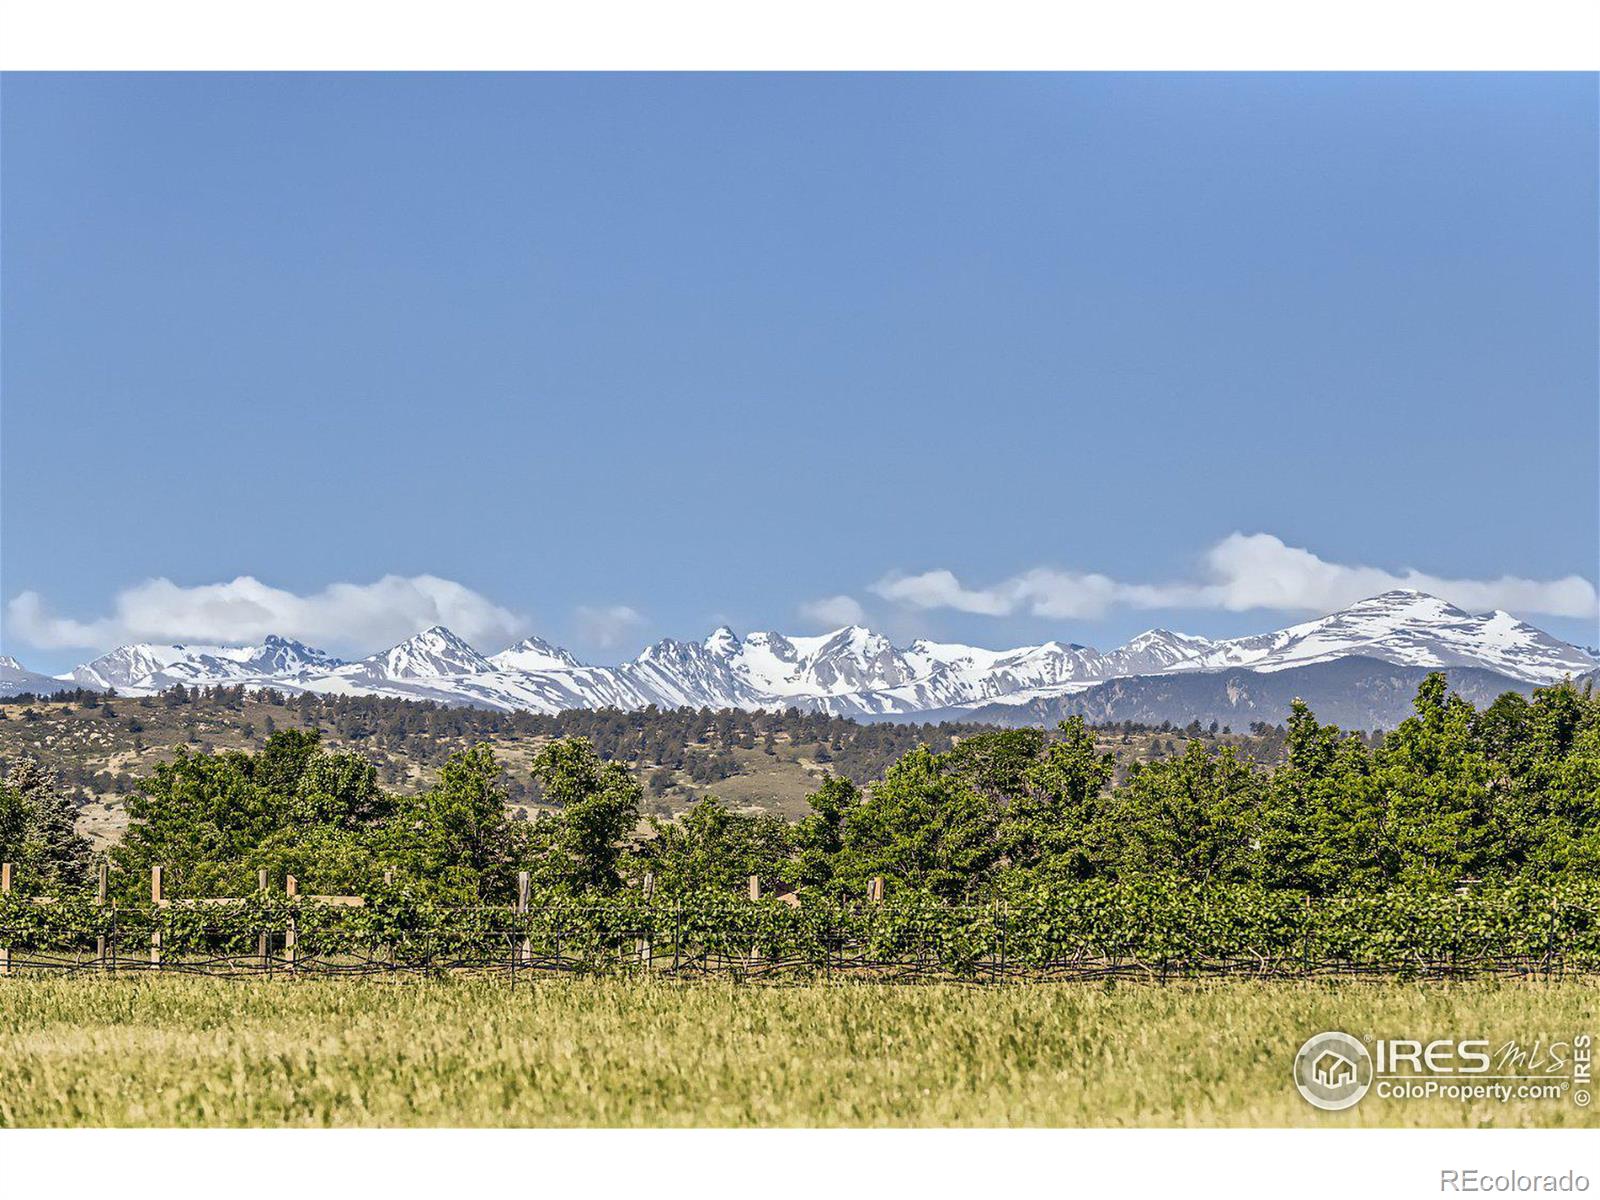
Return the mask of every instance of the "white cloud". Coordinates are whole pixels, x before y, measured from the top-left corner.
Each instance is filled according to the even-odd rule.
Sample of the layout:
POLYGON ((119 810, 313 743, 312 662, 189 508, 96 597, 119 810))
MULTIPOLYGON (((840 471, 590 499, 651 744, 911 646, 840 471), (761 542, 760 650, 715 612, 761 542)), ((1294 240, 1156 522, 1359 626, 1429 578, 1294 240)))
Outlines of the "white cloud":
POLYGON ((335 583, 307 596, 269 586, 248 575, 223 583, 183 587, 163 578, 147 580, 118 592, 110 614, 85 621, 53 614, 37 592, 22 592, 8 606, 9 632, 40 648, 87 647, 102 649, 131 642, 245 644, 273 633, 338 650, 370 650, 393 644, 431 625, 444 624, 471 642, 509 641, 524 631, 524 621, 462 584, 430 575, 406 577, 390 575, 368 584, 335 583))
POLYGON ((1001 616, 1022 612, 1049 618, 1094 618, 1114 608, 1159 609, 1285 610, 1326 613, 1386 590, 1402 588, 1427 592, 1472 611, 1495 609, 1562 617, 1592 618, 1600 608, 1594 583, 1575 575, 1545 581, 1509 576, 1483 580, 1454 579, 1410 569, 1397 572, 1375 567, 1328 562, 1306 549, 1288 546, 1276 536, 1235 532, 1206 551, 1200 578, 1153 584, 1121 582, 1100 574, 1037 568, 983 588, 967 587, 950 570, 938 569, 914 575, 890 575, 870 589, 886 599, 920 609, 949 608, 968 613, 1001 616))
POLYGON ((1404 588, 1428 592, 1472 611, 1499 609, 1563 617, 1590 617, 1597 612, 1597 594, 1593 583, 1575 574, 1547 581, 1505 575, 1483 580, 1449 578, 1412 569, 1394 572, 1376 567, 1330 563, 1304 548, 1290 547, 1273 535, 1235 533, 1213 546, 1205 558, 1209 581, 1195 591, 1202 605, 1236 611, 1259 608, 1331 610, 1385 590, 1404 588))
POLYGON ((988 590, 965 588, 950 570, 937 569, 914 575, 891 575, 872 585, 871 590, 885 599, 920 609, 949 608, 964 612, 1000 616, 1014 611, 1017 602, 1013 581, 988 590))
POLYGON ((949 570, 938 569, 915 575, 892 575, 874 584, 870 590, 889 600, 922 609, 947 608, 980 615, 1003 616, 1021 611, 1052 618, 1094 617, 1103 614, 1117 599, 1121 585, 1104 575, 1076 573, 1038 567, 988 588, 968 588, 949 570))
POLYGON ((842 626, 863 624, 866 615, 861 605, 853 597, 841 594, 805 602, 799 605, 799 614, 806 621, 832 629, 842 626))
POLYGON ((632 632, 646 623, 646 617, 630 606, 618 604, 598 607, 580 606, 574 611, 580 634, 588 641, 602 648, 608 649, 613 648, 632 632))

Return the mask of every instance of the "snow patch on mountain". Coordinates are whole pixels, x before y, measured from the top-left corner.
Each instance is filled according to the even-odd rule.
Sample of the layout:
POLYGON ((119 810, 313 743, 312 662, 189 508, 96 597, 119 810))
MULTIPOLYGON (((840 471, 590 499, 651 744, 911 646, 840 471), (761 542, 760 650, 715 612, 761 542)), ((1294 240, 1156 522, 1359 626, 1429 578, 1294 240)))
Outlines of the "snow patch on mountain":
POLYGON ((1502 612, 1473 615, 1426 593, 1399 589, 1366 599, 1334 614, 1272 633, 1221 641, 1172 665, 1174 670, 1207 671, 1243 666, 1262 672, 1353 656, 1365 656, 1404 666, 1482 668, 1531 683, 1550 683, 1594 668, 1594 660, 1584 652, 1502 612))
POLYGON ((584 665, 566 649, 554 645, 540 638, 530 636, 513 646, 490 657, 488 661, 497 669, 511 671, 551 671, 578 668, 584 665))
POLYGON ((338 673, 354 678, 372 678, 389 681, 440 678, 493 672, 495 666, 467 642, 443 626, 434 626, 381 653, 340 668, 338 673))
POLYGON ((136 693, 162 690, 175 685, 202 686, 254 681, 264 677, 286 677, 308 670, 322 670, 340 666, 340 660, 295 641, 269 635, 261 645, 239 646, 134 644, 119 648, 77 667, 63 677, 90 688, 111 688, 136 693))
POLYGON ((735 678, 755 693, 775 697, 823 697, 891 687, 913 679, 913 671, 902 652, 893 647, 885 637, 861 626, 847 626, 822 636, 790 637, 773 632, 752 632, 741 642, 728 630, 720 630, 706 643, 709 652, 726 661, 735 678))
POLYGON ((80 686, 75 680, 56 678, 29 671, 14 657, 0 654, 0 696, 12 696, 22 693, 31 693, 37 695, 48 695, 80 686))

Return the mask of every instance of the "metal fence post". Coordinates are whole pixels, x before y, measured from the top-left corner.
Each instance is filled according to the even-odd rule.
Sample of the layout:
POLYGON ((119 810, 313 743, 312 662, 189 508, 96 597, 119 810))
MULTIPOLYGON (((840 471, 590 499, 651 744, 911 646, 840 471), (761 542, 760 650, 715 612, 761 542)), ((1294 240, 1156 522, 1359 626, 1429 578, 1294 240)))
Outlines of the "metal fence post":
POLYGON ((1559 947, 1559 900, 1556 894, 1552 894, 1550 905, 1550 926, 1548 955, 1555 965, 1558 978, 1561 974, 1561 955, 1559 947))

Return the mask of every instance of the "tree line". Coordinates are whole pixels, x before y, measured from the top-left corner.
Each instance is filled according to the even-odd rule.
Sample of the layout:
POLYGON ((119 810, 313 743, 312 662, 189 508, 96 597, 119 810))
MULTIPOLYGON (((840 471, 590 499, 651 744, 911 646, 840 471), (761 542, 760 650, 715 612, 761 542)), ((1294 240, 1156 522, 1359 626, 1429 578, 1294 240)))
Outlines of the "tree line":
MULTIPOLYGON (((464 745, 508 739, 585 738, 606 761, 620 761, 655 774, 653 791, 664 792, 678 771, 702 787, 742 773, 734 751, 775 753, 780 739, 861 784, 874 779, 915 744, 946 748, 956 739, 987 728, 976 723, 867 723, 796 709, 751 712, 737 709, 576 709, 553 715, 483 709, 388 697, 293 694, 270 688, 247 690, 243 685, 173 686, 156 694, 133 697, 76 688, 45 698, 19 694, 0 702, 0 719, 35 724, 63 706, 125 734, 140 748, 159 728, 178 728, 185 744, 210 751, 212 739, 223 726, 250 741, 265 740, 282 728, 317 729, 347 746, 360 746, 390 784, 400 781, 403 762, 437 768, 464 745)), ((123 773, 94 772, 70 761, 54 764, 66 783, 80 791, 127 793, 133 781, 123 773)), ((538 802, 530 780, 507 781, 516 802, 538 802)))
MULTIPOLYGON (((1122 778, 1080 718, 1052 731, 986 729, 951 738, 947 746, 913 745, 866 787, 835 774, 816 789, 800 822, 740 812, 708 797, 674 819, 640 819, 642 788, 623 761, 608 761, 587 737, 556 737, 534 754, 530 775, 551 811, 524 822, 508 816, 505 783, 490 747, 478 746, 451 755, 432 786, 411 796, 390 794, 362 754, 328 749, 314 730, 280 729, 256 753, 183 751, 143 779, 129 801, 130 829, 110 855, 116 888, 135 897, 159 864, 171 895, 236 895, 254 888, 257 870, 295 875, 307 892, 363 893, 388 873, 419 894, 446 901, 506 903, 521 870, 551 896, 603 896, 637 884, 649 872, 661 894, 740 893, 754 874, 766 889, 859 898, 874 877, 896 892, 952 902, 984 901, 1057 885, 1158 879, 1194 887, 1245 885, 1324 896, 1374 894, 1391 887, 1454 889, 1477 881, 1581 879, 1600 869, 1600 697, 1567 683, 1539 690, 1530 698, 1509 692, 1481 711, 1449 690, 1440 674, 1420 686, 1411 717, 1377 739, 1341 732, 1297 702, 1284 729, 1282 762, 1265 766, 1230 746, 1193 739, 1177 757, 1133 765, 1122 778)), ((88 851, 37 769, 19 765, 0 791, 0 856, 17 863, 21 885, 46 890, 84 886, 88 851)))

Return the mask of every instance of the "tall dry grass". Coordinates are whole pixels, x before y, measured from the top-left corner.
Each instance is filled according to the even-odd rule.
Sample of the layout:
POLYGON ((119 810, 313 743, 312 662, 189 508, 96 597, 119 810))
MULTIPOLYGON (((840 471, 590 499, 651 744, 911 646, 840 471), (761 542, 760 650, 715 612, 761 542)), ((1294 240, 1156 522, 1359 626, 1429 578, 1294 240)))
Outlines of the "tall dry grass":
POLYGON ((1322 1114, 1303 1103, 1289 1080, 1293 1053, 1304 1038, 1327 1027, 1380 1036, 1566 1037, 1600 1027, 1600 989, 1593 983, 1319 983, 1238 981, 1173 985, 892 986, 867 984, 772 987, 654 981, 562 980, 509 988, 499 982, 245 981, 186 977, 65 979, 20 977, 0 981, 0 1125, 317 1126, 1001 1126, 1594 1125, 1593 1111, 1564 1100, 1513 1104, 1366 1100, 1346 1114, 1322 1114))

